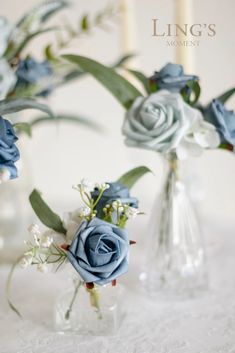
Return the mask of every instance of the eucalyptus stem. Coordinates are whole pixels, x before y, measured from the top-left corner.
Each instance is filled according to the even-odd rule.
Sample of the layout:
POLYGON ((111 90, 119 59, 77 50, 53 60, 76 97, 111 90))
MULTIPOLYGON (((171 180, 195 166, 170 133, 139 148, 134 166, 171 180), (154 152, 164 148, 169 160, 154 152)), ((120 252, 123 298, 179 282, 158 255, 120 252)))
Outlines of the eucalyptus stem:
POLYGON ((169 205, 172 189, 172 183, 174 182, 174 178, 178 180, 178 167, 177 158, 173 156, 171 156, 167 159, 168 165, 167 177, 163 192, 164 193, 163 198, 161 214, 160 222, 159 237, 159 242, 161 246, 166 240, 167 239, 165 239, 167 231, 168 223, 168 215, 170 211, 169 209, 169 205))
POLYGON ((65 319, 68 320, 69 320, 70 316, 70 314, 72 310, 76 297, 78 293, 78 291, 81 286, 83 282, 79 280, 77 286, 76 285, 75 290, 71 301, 68 309, 65 314, 65 319))

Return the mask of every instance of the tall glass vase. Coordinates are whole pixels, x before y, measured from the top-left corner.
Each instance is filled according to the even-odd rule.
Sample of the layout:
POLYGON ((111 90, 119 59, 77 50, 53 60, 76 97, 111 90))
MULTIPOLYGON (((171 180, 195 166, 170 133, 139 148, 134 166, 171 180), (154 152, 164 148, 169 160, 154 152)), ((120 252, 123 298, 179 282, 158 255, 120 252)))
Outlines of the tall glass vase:
POLYGON ((21 157, 19 169, 19 178, 4 183, 0 185, 0 207, 1 211, 0 214, 0 263, 14 263, 18 257, 22 254, 24 244, 23 242, 27 235, 27 229, 30 223, 32 223, 32 212, 27 198, 32 190, 32 184, 30 166, 25 149, 23 144, 20 144, 21 157))
POLYGON ((187 191, 185 184, 181 181, 179 170, 179 163, 175 157, 171 155, 165 160, 166 170, 163 186, 161 192, 157 197, 150 221, 148 243, 143 273, 141 275, 141 279, 146 290, 151 296, 160 295, 167 297, 184 297, 195 296, 198 291, 204 290, 207 286, 207 275, 205 261, 205 256, 201 229, 196 211, 187 191))

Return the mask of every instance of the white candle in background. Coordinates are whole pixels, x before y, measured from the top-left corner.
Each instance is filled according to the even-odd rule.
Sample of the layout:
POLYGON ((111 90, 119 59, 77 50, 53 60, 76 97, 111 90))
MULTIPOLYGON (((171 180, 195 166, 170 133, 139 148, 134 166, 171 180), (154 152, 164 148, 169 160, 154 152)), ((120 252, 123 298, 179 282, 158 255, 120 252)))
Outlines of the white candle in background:
MULTIPOLYGON (((189 26, 193 24, 193 0, 174 0, 175 2, 175 23, 179 25, 189 24, 189 26)), ((181 64, 182 64, 186 73, 194 73, 195 69, 194 53, 193 52, 192 47, 182 46, 177 46, 176 49, 176 63, 181 64)), ((186 41, 189 39, 188 38, 184 36, 184 34, 179 31, 178 37, 176 37, 177 42, 178 41, 186 41)))
MULTIPOLYGON (((136 24, 134 0, 120 0, 121 10, 121 51, 123 55, 130 54, 137 54, 136 35, 136 24)), ((136 64, 136 58, 134 58, 128 62, 132 64, 136 64)))

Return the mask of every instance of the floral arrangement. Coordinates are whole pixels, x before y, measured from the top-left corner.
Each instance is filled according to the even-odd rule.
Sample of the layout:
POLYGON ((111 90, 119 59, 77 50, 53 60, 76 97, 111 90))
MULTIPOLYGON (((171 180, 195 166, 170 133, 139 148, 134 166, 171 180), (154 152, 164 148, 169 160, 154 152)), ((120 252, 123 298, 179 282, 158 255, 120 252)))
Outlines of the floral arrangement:
POLYGON ((9 120, 1 117, 7 115, 27 109, 35 109, 40 110, 51 115, 51 111, 43 104, 32 101, 27 99, 23 101, 17 99, 9 100, 4 100, 0 101, 0 183, 5 182, 18 176, 17 163, 20 157, 20 152, 16 145, 18 138, 18 129, 28 129, 23 125, 26 123, 19 123, 12 124, 9 120))
POLYGON ((181 65, 169 63, 149 78, 141 72, 129 69, 129 71, 143 86, 143 90, 139 90, 130 82, 113 70, 91 59, 74 55, 65 55, 62 57, 70 62, 75 63, 85 71, 91 74, 112 93, 127 110, 122 129, 127 146, 142 148, 162 153, 165 156, 170 156, 175 159, 185 159, 191 156, 198 156, 206 149, 222 148, 233 151, 235 147, 234 133, 235 129, 235 112, 228 111, 225 106, 226 101, 235 93, 234 87, 204 106, 199 102, 200 92, 199 78, 194 75, 186 75, 181 65))
MULTIPOLYGON (((67 214, 64 220, 52 211, 42 198, 39 192, 35 189, 30 196, 30 202, 39 219, 48 228, 43 231, 38 224, 32 224, 29 228, 30 239, 25 242, 27 250, 13 267, 8 279, 8 300, 11 307, 18 315, 19 313, 9 299, 11 279, 15 265, 19 264, 23 268, 34 266, 41 272, 46 273, 51 265, 56 266, 56 271, 66 263, 71 264, 78 273, 79 279, 75 293, 81 285, 85 285, 91 296, 91 302, 95 307, 96 311, 99 311, 99 305, 97 301, 95 286, 110 283, 115 287, 117 278, 124 274, 128 271, 129 245, 136 242, 129 240, 126 224, 128 220, 142 214, 138 209, 138 200, 130 195, 130 189, 140 177, 150 171, 145 167, 137 167, 125 174, 117 182, 103 183, 93 183, 85 179, 73 188, 79 192, 83 204, 76 210, 67 214)), ((67 319, 71 310, 71 304, 66 315, 67 319)))
MULTIPOLYGON (((48 97, 55 89, 72 80, 77 79, 83 76, 84 72, 76 66, 64 61, 59 58, 57 52, 68 46, 73 40, 77 39, 82 35, 89 34, 94 28, 98 27, 102 28, 117 17, 119 11, 117 7, 111 4, 107 6, 92 17, 90 14, 82 15, 76 28, 71 24, 65 23, 63 27, 46 27, 46 25, 51 18, 60 11, 68 7, 69 3, 64 0, 51 0, 44 1, 26 13, 14 24, 10 23, 6 18, 0 17, 0 115, 14 113, 24 109, 36 109, 48 114, 45 116, 34 117, 30 122, 24 122, 20 121, 12 122, 0 118, 1 125, 0 136, 0 182, 17 177, 17 171, 15 163, 19 158, 19 152, 15 145, 15 143, 21 133, 25 133, 31 137, 33 127, 49 120, 53 121, 62 120, 86 124, 92 128, 97 127, 97 125, 89 119, 69 114, 54 114, 47 106, 37 100, 48 97), (56 43, 50 44, 42 49, 44 57, 42 61, 39 61, 32 56, 24 53, 29 44, 38 36, 51 31, 57 34, 57 38, 56 43)), ((117 61, 114 66, 122 66, 130 56, 126 56, 117 61)), ((15 120, 15 116, 11 116, 11 120, 15 120)))
POLYGON ((235 113, 228 110, 225 105, 227 100, 235 93, 235 87, 229 90, 205 105, 201 104, 199 77, 185 74, 182 66, 169 63, 149 77, 141 72, 131 69, 126 69, 128 73, 128 79, 132 74, 133 82, 138 82, 137 86, 114 70, 89 58, 75 55, 63 55, 64 59, 78 66, 89 73, 114 95, 126 110, 122 127, 122 131, 127 146, 144 149, 160 153, 167 165, 167 171, 164 175, 164 180, 154 215, 150 222, 151 226, 143 272, 141 276, 146 292, 154 296, 161 290, 165 290, 170 294, 180 293, 185 290, 189 295, 195 289, 206 287, 206 278, 204 264, 204 252, 201 234, 201 228, 187 187, 181 180, 179 170, 179 161, 184 160, 192 156, 200 156, 203 151, 221 148, 230 151, 235 151, 235 113), (190 272, 185 277, 185 268, 190 268, 190 272))
POLYGON ((56 57, 59 55, 54 51, 59 51, 70 45, 74 39, 78 39, 81 35, 88 34, 92 28, 105 26, 106 22, 111 21, 118 13, 118 9, 112 5, 107 6, 94 16, 86 14, 81 16, 79 23, 76 27, 70 24, 66 23, 61 27, 45 27, 49 20, 60 11, 68 7, 69 3, 64 0, 51 0, 44 1, 29 11, 19 19, 15 25, 11 24, 6 18, 0 17, 0 26, 1 32, 0 37, 1 41, 0 54, 0 73, 2 77, 0 85, 0 100, 9 97, 46 97, 57 87, 81 75, 81 70, 77 70, 73 65, 64 63, 56 57), (31 41, 40 35, 51 31, 57 34, 56 45, 50 44, 43 48, 43 60, 39 61, 30 55, 25 55, 24 53, 31 41))

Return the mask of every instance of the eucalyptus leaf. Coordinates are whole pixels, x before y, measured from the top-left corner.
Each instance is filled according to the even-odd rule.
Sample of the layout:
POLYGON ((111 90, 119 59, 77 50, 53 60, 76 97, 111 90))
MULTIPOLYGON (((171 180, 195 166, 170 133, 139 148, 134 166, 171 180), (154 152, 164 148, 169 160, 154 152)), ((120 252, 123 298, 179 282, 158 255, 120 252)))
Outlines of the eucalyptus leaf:
POLYGON ((218 97, 217 98, 220 102, 224 104, 224 102, 225 104, 227 100, 232 97, 232 96, 235 92, 235 87, 231 89, 230 89, 218 97))
POLYGON ((18 136, 20 134, 22 133, 26 133, 25 134, 30 137, 32 136, 31 125, 30 123, 22 122, 14 124, 14 127, 18 136))
POLYGON ((45 22, 53 15, 57 12, 61 10, 69 5, 69 2, 64 0, 48 0, 40 3, 40 4, 33 8, 26 14, 20 19, 16 25, 16 27, 25 31, 30 31, 30 26, 34 27, 36 23, 39 29, 40 25, 40 24, 45 22))
POLYGON ((149 78, 145 76, 142 72, 136 70, 128 69, 128 73, 129 71, 134 77, 140 81, 145 89, 146 93, 151 94, 152 92, 151 87, 150 89, 149 78))
POLYGON ((4 56, 6 57, 6 59, 10 60, 19 55, 30 41, 34 38, 40 35, 48 32, 55 31, 59 29, 58 27, 51 27, 46 29, 37 31, 30 34, 26 36, 23 40, 18 46, 14 47, 9 47, 4 56))
POLYGON ((59 233, 66 234, 66 230, 63 225, 61 218, 49 208, 49 207, 42 198, 40 193, 38 190, 34 189, 32 193, 30 194, 29 199, 31 205, 35 213, 42 223, 48 227, 49 228, 54 230, 59 233))
POLYGON ((84 71, 83 71, 79 69, 78 70, 74 70, 70 72, 63 77, 63 80, 57 85, 59 86, 76 79, 79 78, 83 77, 85 75, 84 71))
POLYGON ((122 67, 124 65, 130 60, 134 57, 136 56, 136 54, 130 53, 131 54, 127 54, 121 57, 114 63, 112 67, 115 68, 122 67))
POLYGON ((125 186, 129 189, 131 189, 134 185, 141 177, 147 173, 152 172, 148 167, 144 166, 140 166, 133 169, 132 169, 120 177, 117 181, 125 186))
POLYGON ((4 115, 13 113, 21 111, 27 109, 34 109, 39 110, 49 115, 53 116, 53 114, 49 107, 47 105, 40 103, 33 99, 27 98, 21 98, 19 99, 11 99, 1 100, 0 103, 0 115, 4 115))
POLYGON ((52 50, 52 44, 48 44, 44 49, 44 55, 47 60, 51 61, 56 60, 56 57, 52 50))
MULTIPOLYGON (((87 73, 82 70, 78 68, 79 69, 73 70, 71 71, 64 76, 60 83, 57 84, 57 86, 60 86, 73 80, 78 79, 84 77, 87 73)), ((122 67, 128 60, 134 56, 134 54, 130 54, 123 56, 116 61, 112 66, 111 64, 111 68, 115 69, 116 68, 122 67)), ((50 60, 53 60, 53 55, 49 48, 49 55, 47 51, 46 57, 50 60)))
POLYGON ((59 28, 57 27, 52 27, 41 30, 39 30, 28 35, 24 38, 24 39, 19 45, 8 52, 6 52, 5 57, 9 60, 19 55, 31 40, 36 37, 43 34, 53 31, 59 30, 59 28))
POLYGON ((62 58, 71 62, 78 65, 84 72, 88 72, 113 94, 117 99, 124 107, 128 109, 136 98, 142 95, 131 83, 124 78, 118 74, 112 69, 97 62, 91 59, 85 57, 74 55, 62 55, 62 58))
POLYGON ((89 30, 89 26, 88 15, 84 15, 81 20, 81 27, 82 31, 83 31, 85 32, 89 30))

